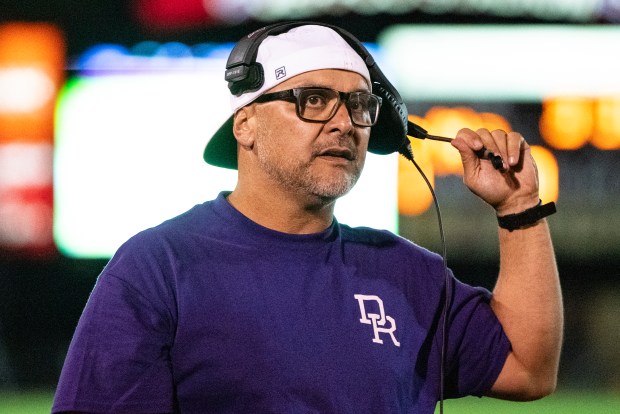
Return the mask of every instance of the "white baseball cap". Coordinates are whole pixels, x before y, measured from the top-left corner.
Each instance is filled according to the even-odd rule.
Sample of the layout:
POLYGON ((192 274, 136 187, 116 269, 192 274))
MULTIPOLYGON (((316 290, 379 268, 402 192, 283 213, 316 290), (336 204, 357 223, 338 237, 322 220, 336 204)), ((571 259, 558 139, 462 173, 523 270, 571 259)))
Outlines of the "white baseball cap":
MULTIPOLYGON (((238 96, 231 95, 230 102, 233 113, 252 102, 267 91, 279 84, 295 76, 306 72, 323 69, 340 69, 359 73, 371 87, 371 77, 364 61, 356 51, 335 31, 328 27, 317 25, 303 25, 295 27, 284 33, 268 36, 261 42, 257 53, 256 62, 262 64, 264 81, 259 89, 243 93, 238 96)), ((204 158, 207 163, 221 167, 237 169, 237 143, 232 130, 234 114, 221 126, 208 143, 204 153, 204 158)))
POLYGON ((287 32, 278 35, 266 37, 259 46, 256 61, 263 66, 264 82, 260 89, 237 96, 232 95, 230 101, 233 112, 250 103, 267 91, 279 84, 297 75, 314 70, 327 69, 341 69, 358 73, 366 79, 369 88, 371 84, 369 71, 364 61, 339 34, 332 29, 324 26, 312 25, 306 25, 293 28, 287 32))

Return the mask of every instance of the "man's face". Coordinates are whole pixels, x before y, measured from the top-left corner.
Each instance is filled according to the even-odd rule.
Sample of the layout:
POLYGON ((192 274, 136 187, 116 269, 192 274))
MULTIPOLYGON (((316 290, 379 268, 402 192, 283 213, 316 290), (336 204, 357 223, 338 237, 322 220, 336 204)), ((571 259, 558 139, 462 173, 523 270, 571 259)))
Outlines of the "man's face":
MULTIPOLYGON (((300 119, 296 113, 295 103, 287 101, 276 101, 267 103, 255 104, 256 124, 255 154, 259 166, 274 184, 280 186, 286 191, 318 197, 325 202, 332 201, 345 194, 353 187, 360 175, 364 164, 370 132, 370 127, 358 127, 352 123, 345 104, 341 103, 334 117, 324 122, 311 122, 300 119)), ((325 87, 344 92, 361 91, 369 91, 369 87, 363 77, 357 73, 340 70, 318 70, 299 75, 273 88, 269 93, 299 87, 325 87)))

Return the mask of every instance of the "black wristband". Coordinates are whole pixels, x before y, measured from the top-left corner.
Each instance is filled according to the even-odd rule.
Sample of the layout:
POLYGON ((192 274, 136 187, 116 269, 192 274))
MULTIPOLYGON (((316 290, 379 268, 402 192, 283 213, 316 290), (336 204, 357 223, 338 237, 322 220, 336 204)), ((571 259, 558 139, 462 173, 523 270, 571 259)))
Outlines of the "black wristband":
POLYGON ((517 229, 526 227, 535 223, 541 219, 550 215, 556 212, 556 206, 554 202, 551 202, 543 205, 541 200, 537 205, 520 213, 505 215, 507 216, 497 216, 499 226, 510 231, 517 229))

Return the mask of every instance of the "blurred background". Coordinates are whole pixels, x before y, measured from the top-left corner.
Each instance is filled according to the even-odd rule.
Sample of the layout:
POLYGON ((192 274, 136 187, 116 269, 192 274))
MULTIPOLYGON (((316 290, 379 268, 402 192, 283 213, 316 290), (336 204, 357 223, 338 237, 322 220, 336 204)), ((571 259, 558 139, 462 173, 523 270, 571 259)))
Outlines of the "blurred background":
MULTIPOLYGON (((235 173, 205 165, 201 153, 212 132, 230 115, 224 69, 228 52, 241 36, 272 22, 301 19, 335 24, 353 33, 366 45, 407 102, 411 118, 435 135, 453 136, 461 127, 517 130, 529 140, 539 168, 543 201, 556 201, 559 212, 550 218, 565 297, 566 330, 559 385, 561 392, 620 396, 620 210, 620 0, 425 0, 88 0, 0 0, 0 397, 14 405, 0 405, 0 412, 17 412, 18 399, 43 401, 34 411, 48 409, 72 334, 96 277, 119 245, 133 234, 234 187, 235 173)), ((438 194, 446 234, 449 265, 461 280, 491 289, 498 270, 496 224, 492 210, 463 189, 458 153, 446 143, 413 141, 414 153, 438 194)), ((336 214, 341 222, 389 229, 433 250, 440 250, 438 222, 427 187, 412 166, 394 155, 369 157, 367 169, 355 190, 341 200, 336 214)))

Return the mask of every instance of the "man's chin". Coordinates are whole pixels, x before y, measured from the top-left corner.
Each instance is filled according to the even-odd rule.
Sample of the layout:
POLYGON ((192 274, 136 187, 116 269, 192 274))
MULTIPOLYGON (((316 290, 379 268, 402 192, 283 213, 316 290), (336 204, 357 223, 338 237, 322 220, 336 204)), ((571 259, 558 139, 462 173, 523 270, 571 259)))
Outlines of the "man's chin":
POLYGON ((332 202, 350 192, 357 181, 358 177, 352 174, 348 174, 337 181, 317 178, 312 184, 312 189, 311 193, 325 201, 332 202))

